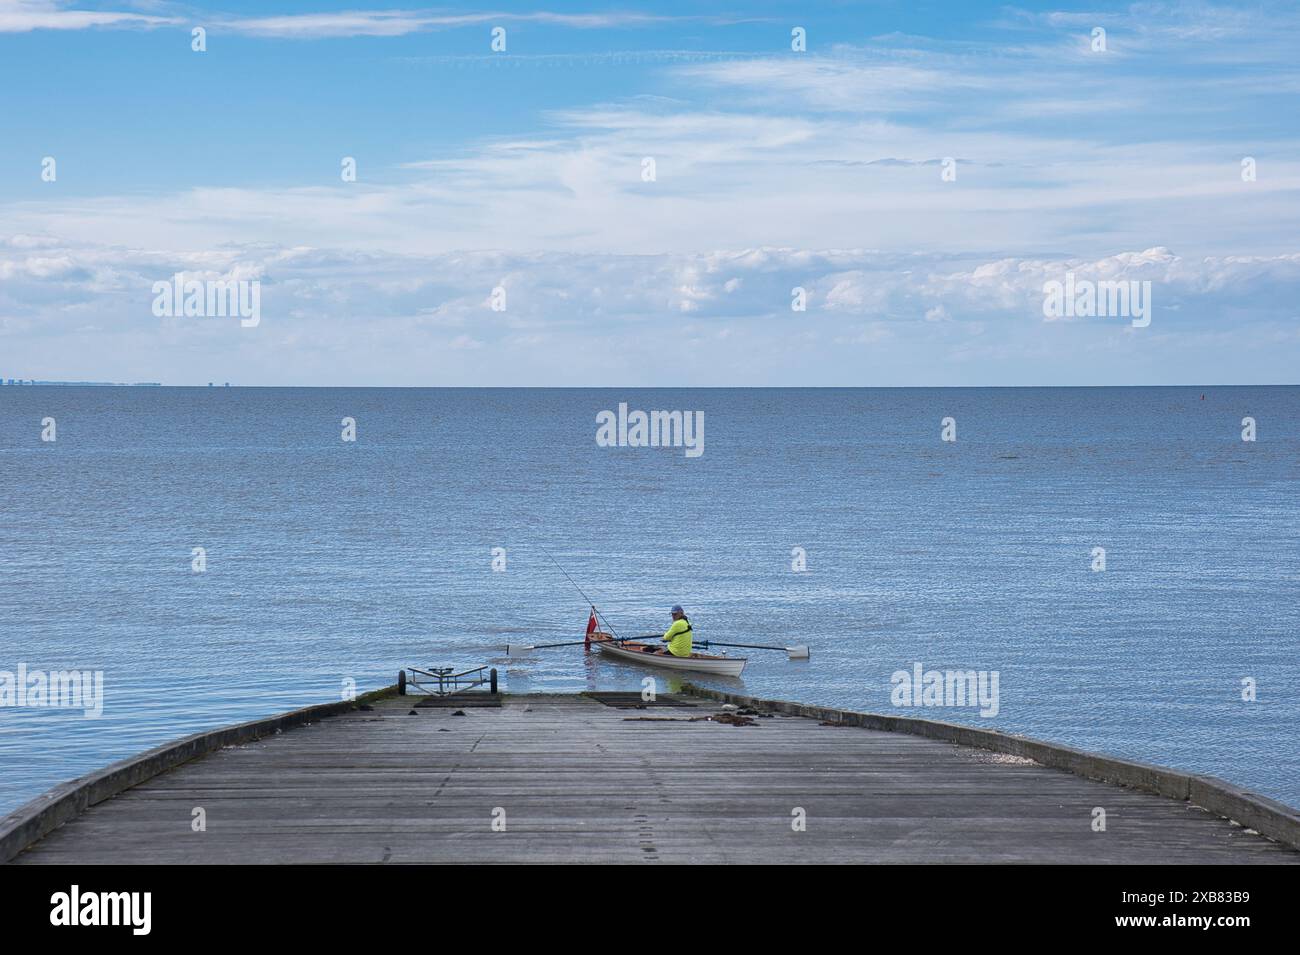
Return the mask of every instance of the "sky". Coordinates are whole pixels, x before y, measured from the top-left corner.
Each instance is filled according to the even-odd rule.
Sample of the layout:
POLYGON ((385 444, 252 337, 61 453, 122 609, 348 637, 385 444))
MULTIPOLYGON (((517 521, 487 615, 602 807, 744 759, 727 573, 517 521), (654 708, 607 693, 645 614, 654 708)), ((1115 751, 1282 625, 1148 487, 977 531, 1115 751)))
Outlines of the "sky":
POLYGON ((981 2, 501 3, 486 7, 367 7, 361 2, 0 2, 0 378, 254 385, 837 386, 1296 384, 1300 338, 1300 8, 1291 3, 985 3, 981 2), (1121 316, 1045 315, 1046 286, 1070 280, 1149 283, 1149 325, 1121 316), (256 282, 258 323, 225 316, 157 313, 155 282, 256 282))

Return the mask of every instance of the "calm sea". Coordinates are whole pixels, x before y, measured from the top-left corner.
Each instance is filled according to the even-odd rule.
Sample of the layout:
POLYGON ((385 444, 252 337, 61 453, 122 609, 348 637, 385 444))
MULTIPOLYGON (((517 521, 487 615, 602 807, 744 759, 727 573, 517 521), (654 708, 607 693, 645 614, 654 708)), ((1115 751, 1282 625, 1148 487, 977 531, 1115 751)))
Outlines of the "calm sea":
POLYGON ((558 648, 507 661, 503 644, 579 638, 586 620, 585 601, 544 555, 551 552, 624 635, 664 629, 672 603, 684 604, 700 638, 812 646, 810 662, 754 651, 740 688, 758 695, 893 713, 891 674, 911 668, 998 671, 1000 707, 993 718, 968 707, 921 707, 906 714, 987 726, 1222 777, 1300 806, 1300 387, 838 390, 466 390, 0 387, 0 670, 103 670, 103 717, 42 708, 0 708, 0 812, 60 782, 167 740, 209 727, 339 698, 347 679, 363 690, 392 682, 400 666, 495 663, 510 690, 636 689, 647 671, 558 648), (599 448, 595 416, 623 402, 633 409, 704 411, 704 454, 690 459, 681 448, 599 448), (341 441, 342 418, 356 419, 356 442, 341 441), (957 441, 941 441, 942 418, 955 418, 957 441), (1241 440, 1245 416, 1257 421, 1258 441, 1241 440), (57 441, 40 440, 45 417, 56 419, 57 441), (194 548, 206 550, 206 571, 192 571, 194 548), (1105 548, 1105 571, 1094 571, 1094 548, 1105 548), (1243 701, 1243 680, 1254 680, 1256 701, 1243 701), (492 568, 496 547, 505 549, 505 571, 492 568), (807 570, 792 570, 799 547, 807 570))

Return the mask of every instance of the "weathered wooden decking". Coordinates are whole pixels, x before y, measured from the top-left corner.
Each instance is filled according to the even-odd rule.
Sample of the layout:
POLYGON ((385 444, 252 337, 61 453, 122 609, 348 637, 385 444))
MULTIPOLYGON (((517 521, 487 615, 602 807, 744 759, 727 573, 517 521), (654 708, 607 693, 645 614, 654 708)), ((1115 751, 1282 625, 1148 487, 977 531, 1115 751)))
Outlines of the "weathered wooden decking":
POLYGON ((1296 863, 1300 854, 1188 804, 1097 782, 1006 756, 911 735, 821 724, 805 717, 775 716, 744 727, 686 719, 720 712, 720 703, 693 698, 694 708, 618 709, 578 696, 507 696, 501 708, 416 709, 410 697, 394 699, 192 760, 90 808, 16 857, 16 863, 764 862, 973 863, 1296 863), (1106 832, 1092 831, 1094 807, 1106 812, 1106 832), (795 808, 806 811, 806 832, 792 830, 795 808), (194 811, 206 813, 206 831, 192 831, 194 811), (503 809, 505 832, 492 825, 503 809))

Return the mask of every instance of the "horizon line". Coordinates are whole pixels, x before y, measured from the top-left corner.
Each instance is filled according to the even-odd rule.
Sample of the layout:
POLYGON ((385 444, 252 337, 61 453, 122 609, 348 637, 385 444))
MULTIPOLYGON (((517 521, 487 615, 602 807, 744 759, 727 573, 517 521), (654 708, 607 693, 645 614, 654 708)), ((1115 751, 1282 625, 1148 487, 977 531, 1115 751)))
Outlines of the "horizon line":
POLYGON ((267 384, 241 385, 227 382, 199 384, 167 384, 156 382, 112 382, 15 379, 10 382, 0 381, 0 389, 19 388, 157 388, 216 390, 235 388, 250 389, 493 390, 787 390, 811 390, 1002 389, 1090 389, 1113 388, 1300 388, 1300 382, 1222 383, 1065 384, 889 385, 337 385, 267 384))

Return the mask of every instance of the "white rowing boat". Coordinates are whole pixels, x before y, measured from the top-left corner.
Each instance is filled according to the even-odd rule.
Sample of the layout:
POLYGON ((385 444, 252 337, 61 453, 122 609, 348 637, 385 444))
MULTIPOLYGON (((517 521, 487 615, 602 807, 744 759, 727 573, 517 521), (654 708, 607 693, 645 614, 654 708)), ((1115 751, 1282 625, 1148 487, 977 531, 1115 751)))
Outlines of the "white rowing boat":
POLYGON ((598 631, 590 635, 591 645, 602 653, 621 660, 670 669, 693 671, 739 678, 747 662, 747 658, 740 658, 694 653, 689 657, 676 657, 658 647, 634 641, 615 641, 610 634, 598 631))

